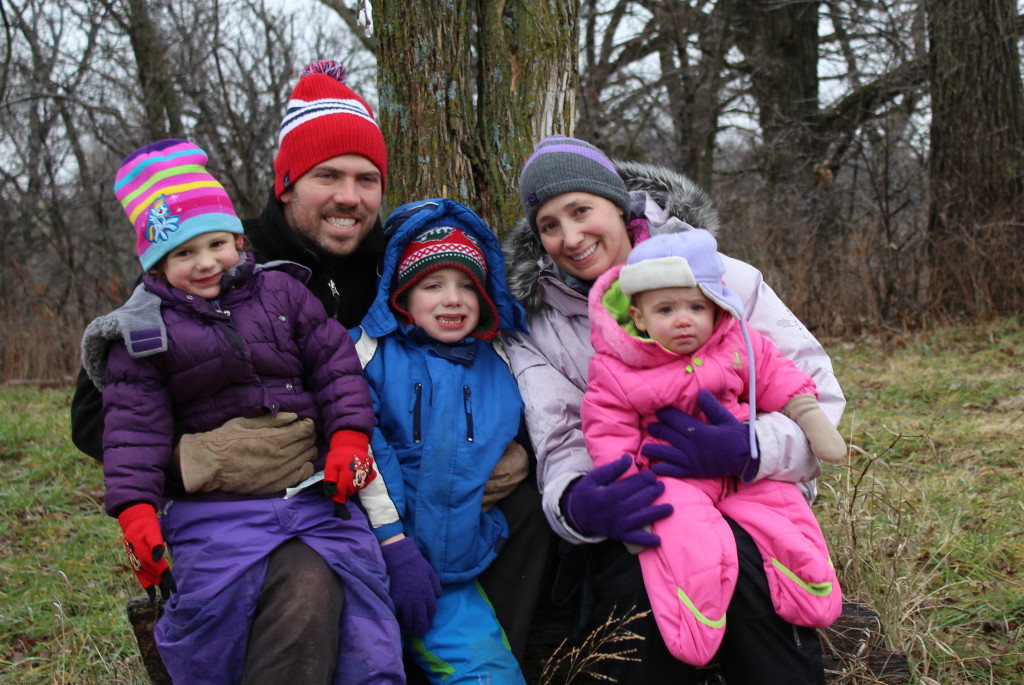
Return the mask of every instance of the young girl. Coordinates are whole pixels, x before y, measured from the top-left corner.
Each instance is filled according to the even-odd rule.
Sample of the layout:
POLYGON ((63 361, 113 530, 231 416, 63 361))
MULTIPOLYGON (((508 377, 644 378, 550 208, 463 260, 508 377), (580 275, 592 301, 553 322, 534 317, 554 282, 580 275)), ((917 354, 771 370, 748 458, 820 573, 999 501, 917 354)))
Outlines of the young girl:
POLYGON ((526 683, 478 577, 494 560, 510 532, 501 510, 483 506, 484 485, 507 444, 519 435, 523 406, 514 377, 492 342, 500 330, 523 331, 523 311, 507 291, 500 247, 490 228, 471 210, 451 200, 439 199, 408 204, 393 211, 384 229, 390 236, 378 293, 356 336, 377 414, 377 428, 372 441, 373 451, 401 518, 380 524, 371 516, 379 540, 401 532, 413 536, 442 582, 434 622, 421 639, 407 640, 407 648, 431 683, 448 685, 486 683, 526 683))
MULTIPOLYGON (((115 192, 137 232, 137 250, 145 275, 126 305, 88 325, 82 344, 83 365, 103 393, 105 417, 104 446, 105 508, 120 523, 132 568, 151 597, 157 584, 170 599, 154 634, 171 678, 182 683, 237 683, 242 677, 248 632, 270 553, 286 540, 297 538, 318 553, 336 574, 345 590, 337 637, 335 682, 403 682, 399 628, 393 614, 387 577, 420 560, 414 577, 430 579, 432 572, 411 541, 401 540, 383 555, 362 513, 347 499, 369 483, 379 492, 382 488, 367 448, 373 425, 373 407, 350 336, 299 281, 305 269, 286 262, 259 266, 242 249, 242 226, 223 187, 205 171, 206 153, 187 140, 164 140, 137 150, 124 160, 117 174, 115 192), (218 491, 188 493, 173 483, 172 446, 175 433, 208 431, 229 419, 289 412, 314 422, 322 439, 312 468, 323 469, 334 503, 316 488, 247 495, 218 491), (165 539, 174 556, 173 579, 164 554, 165 539)), ((404 587, 392 579, 391 593, 398 598, 404 587)), ((281 635, 281 640, 304 640, 303 636, 281 635)))
MULTIPOLYGON (((617 462, 626 454, 634 460, 626 475, 651 467, 657 474, 667 467, 641 453, 652 441, 647 430, 658 408, 673 406, 695 417, 705 409, 717 423, 748 421, 753 464, 757 467, 753 415, 756 410, 782 412, 803 428, 817 457, 835 463, 847 453, 844 441, 817 404, 814 380, 799 371, 770 341, 745 325, 742 302, 721 282, 725 268, 711 233, 681 225, 656 225, 649 231, 673 230, 637 244, 625 264, 614 267, 599 277, 588 295, 594 353, 580 413, 588 451, 597 467, 617 462)), ((724 517, 729 517, 751 534, 761 552, 776 613, 793 624, 826 628, 842 613, 841 593, 822 533, 804 497, 794 484, 760 480, 742 472, 739 478, 662 478, 666 491, 658 501, 672 504, 673 514, 652 524, 663 545, 642 551, 640 559, 654 614, 669 650, 680 660, 699 666, 708 663, 719 649, 737 577, 736 542, 724 517)))

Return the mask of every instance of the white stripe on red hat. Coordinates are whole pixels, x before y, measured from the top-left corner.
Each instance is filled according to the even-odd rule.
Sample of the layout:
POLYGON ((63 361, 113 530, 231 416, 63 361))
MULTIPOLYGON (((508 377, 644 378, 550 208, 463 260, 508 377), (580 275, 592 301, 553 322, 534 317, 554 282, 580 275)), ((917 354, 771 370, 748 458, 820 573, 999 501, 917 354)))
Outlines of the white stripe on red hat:
POLYGON ((362 102, 354 99, 320 99, 312 101, 294 100, 289 101, 288 109, 281 126, 279 134, 279 143, 290 132, 298 126, 323 116, 338 114, 349 114, 358 116, 378 126, 376 122, 362 102))

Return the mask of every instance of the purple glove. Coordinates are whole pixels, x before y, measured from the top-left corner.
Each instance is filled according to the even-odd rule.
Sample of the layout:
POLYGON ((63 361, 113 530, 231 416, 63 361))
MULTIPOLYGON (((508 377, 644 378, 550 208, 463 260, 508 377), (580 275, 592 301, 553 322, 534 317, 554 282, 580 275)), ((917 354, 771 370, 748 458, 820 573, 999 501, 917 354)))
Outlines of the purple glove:
POLYGON ((664 492, 665 486, 656 480, 655 473, 644 471, 621 480, 617 480, 629 467, 632 461, 627 454, 618 461, 596 468, 569 485, 561 497, 560 507, 572 526, 584 534, 604 537, 644 547, 653 547, 661 544, 660 538, 643 528, 673 512, 671 504, 651 505, 652 501, 664 492))
POLYGON ((402 633, 422 637, 427 631, 432 623, 436 610, 436 601, 441 593, 441 588, 435 572, 419 550, 412 538, 407 537, 382 547, 382 553, 390 580, 390 596, 393 602, 397 619, 402 633))
POLYGON ((706 424, 674 407, 665 407, 655 413, 661 423, 653 423, 648 427, 651 435, 670 444, 647 444, 641 450, 643 455, 658 462, 650 468, 656 474, 679 478, 713 478, 739 476, 744 483, 750 483, 755 479, 760 462, 751 452, 748 426, 734 417, 707 389, 698 392, 698 405, 711 424, 706 424))

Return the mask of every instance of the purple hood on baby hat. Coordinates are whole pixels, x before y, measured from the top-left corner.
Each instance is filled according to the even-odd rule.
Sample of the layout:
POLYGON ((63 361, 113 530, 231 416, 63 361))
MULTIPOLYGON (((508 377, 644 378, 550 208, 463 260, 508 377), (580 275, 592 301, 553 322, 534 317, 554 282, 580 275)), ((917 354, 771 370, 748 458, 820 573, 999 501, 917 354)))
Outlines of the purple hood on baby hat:
POLYGON ((643 291, 672 287, 697 287, 711 300, 737 319, 742 319, 744 314, 742 301, 721 281, 725 271, 724 263, 717 251, 717 242, 710 232, 703 229, 691 228, 680 232, 656 235, 634 247, 619 275, 619 285, 624 295, 630 296, 643 291))

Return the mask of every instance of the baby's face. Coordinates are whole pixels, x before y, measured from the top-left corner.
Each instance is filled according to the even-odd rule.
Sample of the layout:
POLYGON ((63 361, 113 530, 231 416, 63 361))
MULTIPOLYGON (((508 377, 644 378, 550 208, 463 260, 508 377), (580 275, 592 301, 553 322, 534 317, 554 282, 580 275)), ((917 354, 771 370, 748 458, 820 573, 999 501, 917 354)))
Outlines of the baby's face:
POLYGON ((707 342, 714 328, 716 307, 698 287, 670 287, 636 293, 630 313, 636 326, 668 350, 681 354, 692 354, 707 342))
POLYGON ((420 327, 433 339, 445 343, 455 343, 470 335, 480 322, 480 303, 475 283, 464 271, 454 268, 441 268, 422 277, 408 290, 407 308, 414 324, 420 327))

